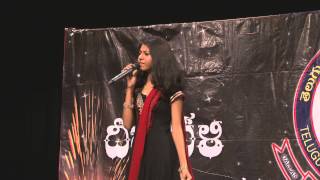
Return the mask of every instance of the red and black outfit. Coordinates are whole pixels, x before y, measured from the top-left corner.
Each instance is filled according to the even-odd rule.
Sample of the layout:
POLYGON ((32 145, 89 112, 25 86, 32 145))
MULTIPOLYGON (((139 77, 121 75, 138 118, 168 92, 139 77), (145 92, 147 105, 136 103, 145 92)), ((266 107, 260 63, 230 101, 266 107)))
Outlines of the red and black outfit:
MULTIPOLYGON (((141 93, 141 91, 136 91, 134 97, 136 103, 139 96, 143 98, 143 104, 141 113, 135 105, 134 110, 137 118, 136 127, 132 148, 130 154, 131 156, 129 162, 128 173, 127 180, 180 180, 179 172, 177 171, 180 165, 176 148, 172 137, 170 128, 171 120, 171 103, 183 93, 174 93, 171 99, 172 101, 165 99, 157 89, 153 88, 151 92, 147 96, 141 93), (178 96, 174 97, 174 95, 178 96)), ((185 140, 185 148, 189 171, 193 177, 192 179, 194 180, 192 173, 191 165, 189 161, 188 154, 187 144, 185 140)), ((186 136, 184 120, 181 119, 184 135, 184 140, 186 136)))

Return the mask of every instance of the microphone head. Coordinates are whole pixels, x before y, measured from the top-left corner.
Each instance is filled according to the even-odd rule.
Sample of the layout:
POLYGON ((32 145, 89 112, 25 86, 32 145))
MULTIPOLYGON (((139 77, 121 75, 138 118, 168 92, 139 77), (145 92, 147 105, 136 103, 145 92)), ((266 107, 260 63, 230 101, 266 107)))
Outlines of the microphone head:
POLYGON ((133 66, 134 69, 138 69, 139 71, 140 67, 140 65, 137 61, 137 63, 134 63, 133 66))

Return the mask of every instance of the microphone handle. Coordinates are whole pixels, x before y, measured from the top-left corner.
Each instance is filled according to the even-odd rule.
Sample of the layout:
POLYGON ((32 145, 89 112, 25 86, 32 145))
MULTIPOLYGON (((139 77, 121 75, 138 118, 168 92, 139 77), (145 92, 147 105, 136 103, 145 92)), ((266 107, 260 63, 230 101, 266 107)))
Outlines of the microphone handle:
POLYGON ((130 68, 132 69, 128 69, 127 71, 124 71, 119 74, 113 78, 107 83, 110 84, 111 84, 119 79, 120 79, 130 73, 134 70, 134 68, 130 68))

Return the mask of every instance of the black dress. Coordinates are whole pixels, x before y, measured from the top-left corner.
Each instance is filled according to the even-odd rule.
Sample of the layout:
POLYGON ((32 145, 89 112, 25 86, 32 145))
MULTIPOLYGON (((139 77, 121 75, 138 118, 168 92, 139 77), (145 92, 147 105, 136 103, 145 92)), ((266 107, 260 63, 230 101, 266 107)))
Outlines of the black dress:
MULTIPOLYGON (((152 112, 152 124, 146 137, 144 148, 144 151, 141 163, 139 175, 139 180, 180 180, 179 172, 177 170, 179 167, 179 161, 178 156, 174 142, 171 133, 171 113, 170 102, 164 98, 160 96, 158 103, 154 108, 152 112)), ((136 128, 139 128, 139 112, 138 108, 135 108, 136 120, 136 128)), ((139 91, 135 93, 135 103, 139 92, 142 96, 144 102, 147 97, 139 91)))

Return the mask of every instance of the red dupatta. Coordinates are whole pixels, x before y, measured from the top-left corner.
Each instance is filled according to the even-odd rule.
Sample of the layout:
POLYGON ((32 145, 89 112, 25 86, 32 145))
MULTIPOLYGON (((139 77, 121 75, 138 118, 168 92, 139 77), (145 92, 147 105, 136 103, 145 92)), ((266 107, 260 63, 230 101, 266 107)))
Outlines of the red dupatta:
MULTIPOLYGON (((133 146, 133 150, 131 159, 130 163, 130 167, 128 176, 128 180, 138 180, 141 162, 144 150, 145 141, 148 131, 151 126, 152 120, 152 111, 156 104, 157 104, 161 94, 157 89, 153 88, 147 97, 146 97, 139 120, 139 124, 136 130, 135 142, 133 146)), ((192 175, 192 179, 194 180, 194 178, 192 174, 192 169, 190 163, 189 164, 187 145, 185 141, 186 151, 186 155, 188 166, 189 171, 192 175)), ((182 120, 183 134, 185 139, 186 136, 184 120, 182 120)))

